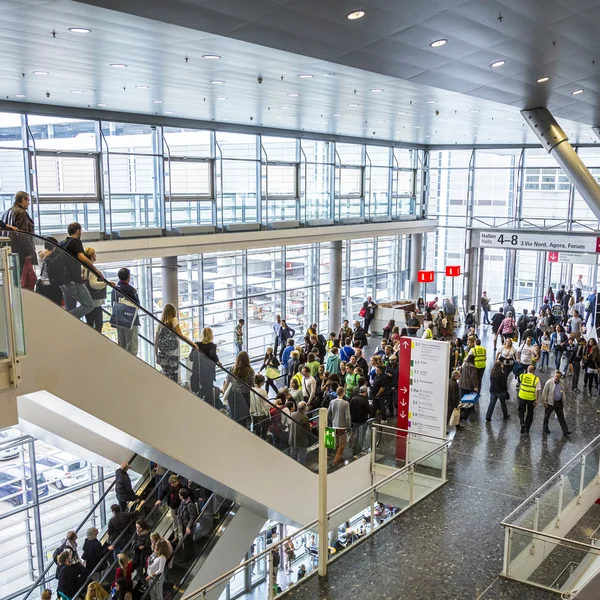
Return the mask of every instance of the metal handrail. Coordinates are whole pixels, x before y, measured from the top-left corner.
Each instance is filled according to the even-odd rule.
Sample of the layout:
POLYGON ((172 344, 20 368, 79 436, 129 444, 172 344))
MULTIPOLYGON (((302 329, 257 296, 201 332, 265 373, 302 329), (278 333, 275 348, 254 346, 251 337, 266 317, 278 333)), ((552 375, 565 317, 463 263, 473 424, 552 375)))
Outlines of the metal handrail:
MULTIPOLYGON (((90 510, 80 524, 74 531, 77 533, 82 529, 85 524, 104 500, 116 484, 116 479, 112 483, 90 510)), ((50 562, 44 571, 32 585, 22 600, 26 600, 45 578, 48 572, 55 563, 51 560, 50 562)), ((137 454, 134 454, 129 461, 129 464, 136 458, 137 454)))
MULTIPOLYGON (((108 550, 92 571, 88 574, 89 575, 73 597, 76 598, 83 592, 86 587, 93 579, 93 575, 99 571, 103 570, 102 566, 106 559, 112 552, 112 550, 108 550)), ((171 473, 167 470, 153 488, 148 495, 150 498, 167 477, 171 473)), ((100 580, 100 584, 102 584, 106 577, 116 565, 118 558, 116 558, 106 570, 105 574, 100 580)), ((128 528, 124 528, 112 542, 111 546, 120 539, 126 533, 128 528)), ((159 505, 154 505, 146 517, 146 519, 149 519, 159 507, 159 505)), ((122 550, 123 553, 133 542, 135 535, 134 533, 122 550)))
POLYGON ((581 460, 584 455, 591 447, 600 445, 600 434, 588 444, 577 454, 572 458, 541 486, 535 491, 525 500, 511 512, 508 516, 504 518, 500 525, 515 527, 517 527, 508 522, 509 519, 539 495, 540 490, 541 490, 558 477, 574 463, 581 460))
POLYGON ((378 423, 373 423, 373 426, 385 429, 390 429, 397 432, 401 432, 410 434, 420 437, 418 438, 425 437, 441 441, 447 441, 446 438, 442 438, 425 434, 412 432, 408 430, 395 427, 378 423))
POLYGON ((527 533, 533 536, 537 536, 550 539, 554 541, 560 542, 561 545, 567 545, 571 544, 583 548, 588 552, 600 555, 600 547, 587 543, 560 537, 541 531, 536 531, 517 525, 502 522, 501 524, 509 529, 515 530, 527 533))

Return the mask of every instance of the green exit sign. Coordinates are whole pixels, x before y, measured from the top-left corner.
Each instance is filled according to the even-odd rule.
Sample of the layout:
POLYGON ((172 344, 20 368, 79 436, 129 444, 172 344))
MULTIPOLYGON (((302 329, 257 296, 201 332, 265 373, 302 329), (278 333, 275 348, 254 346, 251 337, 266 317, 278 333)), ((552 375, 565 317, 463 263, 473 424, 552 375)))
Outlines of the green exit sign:
POLYGON ((336 446, 336 432, 335 428, 331 428, 327 427, 325 430, 325 448, 335 450, 336 446))

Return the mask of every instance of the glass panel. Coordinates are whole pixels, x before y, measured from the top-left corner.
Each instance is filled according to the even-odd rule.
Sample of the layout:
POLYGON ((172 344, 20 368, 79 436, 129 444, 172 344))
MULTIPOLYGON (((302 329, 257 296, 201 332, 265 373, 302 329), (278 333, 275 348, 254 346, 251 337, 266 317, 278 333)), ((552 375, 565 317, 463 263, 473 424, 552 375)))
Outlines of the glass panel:
POLYGON ((342 165, 363 165, 363 146, 358 144, 337 143, 335 147, 337 155, 336 158, 342 165))
POLYGON ((297 138, 286 138, 262 136, 261 141, 263 148, 263 152, 266 153, 268 163, 269 162, 277 161, 286 162, 297 162, 297 138))
POLYGON ((98 198, 98 191, 96 177, 97 159, 93 157, 55 156, 37 155, 37 174, 40 197, 49 196, 54 197, 58 196, 82 198, 98 198))
POLYGON ((106 144, 103 144, 104 151, 107 143, 110 152, 137 154, 156 154, 157 144, 157 135, 155 126, 139 124, 110 122, 102 122, 101 125, 106 144))
POLYGON ((15 342, 16 346, 15 348, 16 356, 25 356, 25 331, 22 304, 20 277, 21 270, 19 264, 19 256, 13 253, 10 257, 12 263, 10 267, 10 271, 12 276, 11 289, 11 304, 15 342))
POLYGON ((181 156, 192 157, 212 157, 211 144, 211 132, 209 131, 169 127, 163 127, 163 134, 168 146, 165 149, 165 156, 170 153, 171 157, 181 156))
POLYGON ((181 161, 175 160, 165 161, 165 176, 168 182, 169 168, 170 163, 170 188, 166 191, 174 196, 178 195, 188 197, 193 196, 198 196, 211 197, 211 191, 212 163, 208 162, 201 162, 190 160, 181 161))
MULTIPOLYGON (((0 319, 0 359, 4 359, 9 357, 9 333, 8 312, 6 304, 5 287, 9 283, 5 278, 4 254, 0 252, 0 315, 4 315, 0 319)), ((3 247, 0 244, 0 249, 3 247)))
POLYGON ((370 216, 383 215, 389 215, 390 211, 389 204, 390 169, 378 167, 374 167, 369 170, 370 174, 369 188, 370 196, 370 216))
MULTIPOLYGON (((221 182, 223 197, 223 204, 222 208, 224 223, 235 223, 256 222, 258 218, 257 213, 257 161, 229 160, 222 160, 222 167, 221 182)), ((237 148, 237 151, 241 153, 243 149, 237 148)))
POLYGON ((82 120, 69 117, 59 117, 28 115, 27 122, 35 140, 36 150, 89 151, 96 151, 96 122, 91 120, 82 120))

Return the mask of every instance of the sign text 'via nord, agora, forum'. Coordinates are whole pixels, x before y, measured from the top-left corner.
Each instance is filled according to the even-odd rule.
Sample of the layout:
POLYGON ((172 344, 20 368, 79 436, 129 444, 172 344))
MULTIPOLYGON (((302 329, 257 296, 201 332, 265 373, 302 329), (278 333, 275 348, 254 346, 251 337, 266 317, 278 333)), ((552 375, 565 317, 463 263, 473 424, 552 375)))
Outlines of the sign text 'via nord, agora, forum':
POLYGON ((479 247, 487 247, 511 249, 522 249, 548 251, 579 252, 595 253, 600 252, 600 237, 592 236, 575 236, 558 232, 552 233, 527 232, 521 233, 480 232, 479 241, 479 247))

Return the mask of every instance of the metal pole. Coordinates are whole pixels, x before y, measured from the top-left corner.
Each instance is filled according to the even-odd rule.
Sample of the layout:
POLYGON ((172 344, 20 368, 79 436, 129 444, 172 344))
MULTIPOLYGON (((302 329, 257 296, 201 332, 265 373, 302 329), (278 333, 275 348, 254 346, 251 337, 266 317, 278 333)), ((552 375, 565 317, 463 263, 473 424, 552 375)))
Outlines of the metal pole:
POLYGON ((330 242, 330 295, 329 318, 329 331, 338 331, 342 320, 342 289, 343 281, 342 240, 330 242))
POLYGON ((274 571, 272 551, 267 555, 268 579, 268 594, 267 596, 268 600, 273 600, 274 594, 274 587, 276 580, 274 571))
POLYGON ((414 464, 411 464, 409 471, 408 479, 409 483, 409 505, 413 505, 414 501, 414 464))
POLYGON ((505 531, 505 541, 503 563, 503 569, 501 574, 505 577, 508 577, 509 573, 510 563, 510 557, 512 538, 512 529, 506 526, 505 531))
MULTIPOLYGON (((538 530, 539 518, 539 514, 540 500, 536 496, 535 501, 534 513, 533 526, 533 530, 537 532, 538 530)), ((530 552, 532 555, 535 554, 536 539, 535 536, 532 536, 532 542, 530 552)))
POLYGON ((328 545, 328 529, 327 506, 327 450, 325 446, 325 431, 327 424, 327 408, 319 408, 319 484, 318 515, 319 555, 318 574, 323 577, 327 575, 328 545))
POLYGON ((418 271, 422 268, 423 241, 423 236, 422 232, 417 234, 411 234, 410 261, 410 299, 416 299, 419 294, 418 271))
POLYGON ((557 518, 555 523, 555 527, 558 528, 560 523, 560 518, 562 511, 563 506, 564 484, 565 477, 562 474, 559 479, 559 494, 558 503, 557 518))
POLYGON ((585 469, 586 457, 582 455, 581 460, 581 465, 580 480, 579 493, 577 501, 578 506, 581 502, 582 494, 583 494, 584 484, 585 469))

